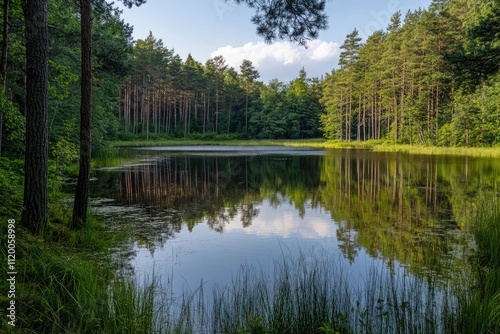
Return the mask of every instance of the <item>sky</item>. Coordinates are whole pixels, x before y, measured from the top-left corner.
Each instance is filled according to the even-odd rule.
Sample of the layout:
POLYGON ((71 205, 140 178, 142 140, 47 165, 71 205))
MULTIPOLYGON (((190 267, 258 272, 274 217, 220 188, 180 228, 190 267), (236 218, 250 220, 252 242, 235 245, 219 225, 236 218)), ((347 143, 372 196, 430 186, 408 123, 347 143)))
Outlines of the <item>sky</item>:
POLYGON ((184 61, 190 53, 196 61, 203 63, 218 55, 224 56, 227 64, 238 71, 243 59, 249 59, 260 73, 260 80, 266 83, 274 78, 286 83, 297 77, 300 70, 303 66, 309 77, 320 77, 337 67, 341 46, 347 35, 356 28, 365 40, 373 32, 387 27, 392 15, 399 10, 404 14, 409 10, 428 7, 432 0, 335 0, 327 1, 326 12, 329 18, 329 29, 320 32, 317 40, 310 41, 307 48, 287 41, 277 41, 271 44, 266 44, 261 37, 256 34, 256 26, 250 21, 255 11, 243 4, 239 5, 221 0, 147 0, 146 4, 131 9, 123 8, 122 19, 134 27, 133 37, 137 40, 146 38, 150 31, 157 38, 162 40, 165 46, 179 54, 184 61))

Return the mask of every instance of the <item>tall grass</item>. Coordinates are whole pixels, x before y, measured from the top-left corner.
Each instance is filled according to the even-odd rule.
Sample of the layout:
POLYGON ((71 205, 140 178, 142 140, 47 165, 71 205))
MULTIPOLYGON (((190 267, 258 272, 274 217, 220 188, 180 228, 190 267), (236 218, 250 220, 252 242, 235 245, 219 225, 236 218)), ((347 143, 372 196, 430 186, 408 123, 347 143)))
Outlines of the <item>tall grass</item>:
POLYGON ((205 296, 202 288, 191 294, 185 295, 179 322, 185 324, 180 328, 183 332, 208 333, 317 333, 321 331, 327 333, 433 333, 456 332, 456 300, 448 287, 433 280, 427 281, 388 271, 379 271, 376 267, 371 270, 367 280, 357 285, 348 270, 330 259, 313 259, 302 256, 296 259, 284 258, 274 264, 274 272, 269 274, 244 265, 230 284, 215 286, 211 298, 205 296))
POLYGON ((475 238, 477 250, 472 264, 474 277, 469 278, 469 282, 475 282, 475 284, 465 285, 460 294, 460 327, 463 332, 478 333, 500 333, 500 208, 497 204, 485 205, 480 209, 472 226, 472 232, 475 238))
MULTIPOLYGON (((16 317, 16 326, 12 327, 3 320, 0 326, 0 332, 31 333, 154 333, 166 332, 166 325, 159 320, 165 313, 162 308, 170 303, 158 300, 159 288, 155 281, 142 287, 134 280, 118 275, 107 248, 113 244, 113 240, 106 234, 104 227, 91 219, 90 224, 80 231, 71 231, 60 225, 51 223, 43 236, 33 236, 19 226, 16 230, 16 317)), ((0 299, 2 319, 7 319, 4 313, 9 299, 0 299)), ((8 291, 5 280, 1 280, 0 287, 1 291, 8 291)), ((0 257, 6 259, 6 248, 2 247, 0 257)))

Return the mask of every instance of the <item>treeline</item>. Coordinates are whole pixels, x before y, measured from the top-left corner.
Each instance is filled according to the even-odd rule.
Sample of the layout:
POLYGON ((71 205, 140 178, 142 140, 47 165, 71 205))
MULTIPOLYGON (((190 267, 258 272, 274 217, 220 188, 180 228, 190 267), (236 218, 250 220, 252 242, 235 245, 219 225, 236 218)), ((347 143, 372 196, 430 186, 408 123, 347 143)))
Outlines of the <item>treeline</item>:
MULTIPOLYGON (((303 68, 297 78, 287 83, 274 79, 265 84, 259 80, 259 73, 252 63, 245 59, 238 69, 230 68, 222 56, 216 56, 203 64, 189 56, 184 60, 151 34, 144 39, 135 41, 131 38, 132 28, 120 18, 120 11, 106 1, 93 1, 93 133, 92 138, 94 146, 99 146, 107 140, 153 138, 306 138, 324 136, 329 139, 350 140, 380 139, 411 144, 460 145, 480 146, 495 145, 500 141, 499 79, 500 49, 498 45, 500 30, 500 1, 436 0, 427 8, 403 14, 395 13, 386 31, 375 31, 363 44, 356 29, 348 35, 341 49, 339 67, 323 79, 309 78, 303 68)), ((80 95, 80 18, 78 2, 71 0, 50 0, 48 13, 50 46, 49 63, 49 152, 55 164, 77 159, 80 95)), ((9 0, 1 9, 2 40, 0 105, 1 153, 20 157, 24 150, 26 104, 25 87, 26 70, 24 18, 21 0, 9 0)))
MULTIPOLYGON (((78 141, 81 65, 79 3, 72 0, 53 0, 48 3, 48 17, 50 50, 49 55, 49 89, 48 93, 49 105, 49 154, 55 164, 78 159, 78 141)), ((94 145, 99 146, 106 140, 117 138, 120 130, 120 125, 116 116, 118 101, 118 92, 128 72, 129 55, 132 49, 132 28, 120 18, 120 11, 104 1, 93 1, 93 33, 92 37, 93 47, 93 137, 94 145)), ((2 67, 5 71, 0 97, 3 118, 2 155, 13 156, 21 156, 24 150, 26 103, 25 85, 26 81, 25 30, 22 0, 9 0, 8 16, 0 15, 4 29, 3 47, 7 50, 2 67)))
POLYGON ((322 109, 319 102, 320 92, 319 80, 307 78, 305 70, 301 70, 298 78, 287 84, 273 79, 267 86, 258 80, 259 73, 250 60, 243 60, 238 72, 233 68, 229 67, 222 56, 216 56, 202 64, 189 55, 185 61, 171 49, 164 46, 162 41, 156 38, 150 33, 146 39, 137 41, 134 46, 130 62, 131 72, 125 81, 120 93, 121 102, 118 115, 125 133, 139 134, 146 138, 165 135, 172 137, 196 137, 196 134, 224 134, 242 138, 307 138, 319 135, 319 115, 322 109))
POLYGON ((500 1, 434 0, 428 9, 409 12, 403 18, 400 12, 394 14, 386 31, 375 31, 363 44, 356 29, 348 35, 341 48, 339 67, 324 79, 322 101, 326 111, 321 117, 322 130, 327 138, 341 140, 359 140, 382 139, 411 144, 458 145, 493 145, 500 141, 499 121, 500 109, 498 74, 500 59, 499 37, 500 1))
MULTIPOLYGON (((320 83, 318 79, 308 79, 305 70, 298 73, 298 78, 288 83, 274 80, 267 85, 258 80, 259 73, 250 61, 245 60, 237 70, 228 66, 223 56, 214 57, 202 64, 189 55, 185 60, 152 35, 136 41, 132 39, 132 27, 122 20, 118 9, 106 1, 92 1, 93 60, 92 139, 94 147, 98 147, 108 140, 161 137, 166 138, 198 137, 203 134, 207 138, 305 138, 322 136, 319 127, 319 115, 322 110, 320 103, 320 83)), ((49 137, 51 158, 59 162, 77 160, 81 77, 80 22, 79 2, 71 0, 50 0, 48 14, 50 47, 49 60, 49 137)), ((26 108, 25 83, 25 33, 22 0, 9 0, 1 9, 0 22, 5 28, 2 48, 7 50, 1 61, 3 84, 0 95, 1 108, 0 123, 3 152, 8 155, 23 156, 26 108)))

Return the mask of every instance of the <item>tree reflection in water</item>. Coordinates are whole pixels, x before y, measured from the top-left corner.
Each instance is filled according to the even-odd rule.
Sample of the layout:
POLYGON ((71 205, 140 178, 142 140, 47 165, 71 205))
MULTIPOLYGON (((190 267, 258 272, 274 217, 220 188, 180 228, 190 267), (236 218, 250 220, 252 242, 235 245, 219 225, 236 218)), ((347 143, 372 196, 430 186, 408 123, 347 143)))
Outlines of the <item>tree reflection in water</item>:
POLYGON ((185 225, 190 231, 200 224, 206 224, 215 231, 223 233, 226 227, 237 219, 243 228, 249 228, 258 217, 263 202, 268 203, 278 211, 283 203, 291 204, 303 219, 307 208, 315 208, 328 212, 336 226, 336 236, 342 253, 352 263, 362 248, 372 257, 385 259, 388 264, 397 261, 408 267, 411 272, 420 274, 429 272, 452 273, 465 263, 464 254, 466 250, 461 229, 465 227, 476 203, 496 197, 496 182, 500 162, 482 159, 412 156, 398 154, 376 153, 358 150, 345 151, 337 150, 318 154, 267 154, 246 156, 242 154, 209 154, 165 153, 145 163, 122 167, 118 173, 98 172, 100 181, 93 196, 114 198, 123 206, 140 207, 148 213, 148 221, 140 223, 138 242, 152 247, 161 246, 185 225))

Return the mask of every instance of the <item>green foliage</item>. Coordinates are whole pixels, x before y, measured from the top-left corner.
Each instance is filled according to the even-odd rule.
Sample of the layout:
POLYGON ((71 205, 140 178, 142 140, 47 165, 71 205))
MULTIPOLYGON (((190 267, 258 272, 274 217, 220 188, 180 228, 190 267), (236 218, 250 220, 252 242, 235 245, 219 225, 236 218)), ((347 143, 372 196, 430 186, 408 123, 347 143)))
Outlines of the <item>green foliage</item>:
POLYGON ((333 330, 328 324, 324 323, 318 329, 318 331, 322 333, 333 334, 340 334, 340 332, 333 330))
POLYGON ((21 114, 17 107, 6 97, 4 89, 0 88, 0 107, 3 113, 2 149, 2 154, 17 156, 21 156, 24 151, 25 127, 25 119, 21 114))
POLYGON ((54 99, 58 100, 62 100, 67 99, 70 95, 72 86, 78 82, 78 76, 74 73, 72 73, 70 68, 58 63, 53 60, 49 60, 49 64, 51 76, 51 80, 49 82, 49 96, 54 99))
POLYGON ((6 221, 9 219, 13 219, 20 216, 22 207, 23 193, 23 175, 24 161, 20 160, 15 160, 3 158, 0 158, 0 217, 1 221, 6 221))
POLYGON ((426 9, 407 13, 403 25, 401 13, 395 13, 387 30, 374 32, 362 46, 355 30, 348 35, 343 45, 338 69, 327 76, 323 82, 322 97, 321 101, 325 109, 321 117, 321 128, 326 138, 334 140, 352 140, 386 139, 402 144, 491 146, 499 143, 498 126, 498 84, 499 34, 497 25, 500 8, 499 1, 474 2, 463 0, 435 1, 426 9))
POLYGON ((454 104, 455 112, 452 118, 450 128, 451 132, 448 138, 449 144, 454 145, 479 146, 491 146, 500 142, 500 85, 498 82, 499 75, 497 75, 478 86, 475 92, 471 93, 464 90, 459 90, 455 95, 454 104))
POLYGON ((459 44, 455 45, 454 49, 447 56, 450 62, 459 82, 469 91, 474 91, 477 86, 484 80, 497 74, 499 70, 500 56, 500 29, 498 25, 500 18, 500 2, 497 0, 491 1, 481 1, 476 3, 465 18, 462 33, 463 42, 459 44))
POLYGON ((78 160, 78 147, 74 137, 77 132, 77 125, 73 119, 70 119, 63 122, 59 131, 59 135, 57 141, 50 148, 50 154, 51 158, 49 167, 51 175, 58 176, 62 176, 66 168, 78 160))
POLYGON ((264 322, 264 319, 261 317, 258 317, 248 320, 248 324, 244 330, 240 329, 236 330, 236 334, 270 334, 272 333, 267 327, 264 322))

